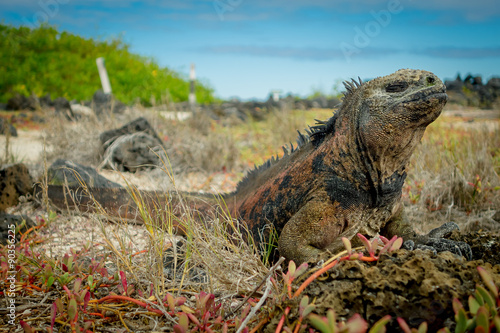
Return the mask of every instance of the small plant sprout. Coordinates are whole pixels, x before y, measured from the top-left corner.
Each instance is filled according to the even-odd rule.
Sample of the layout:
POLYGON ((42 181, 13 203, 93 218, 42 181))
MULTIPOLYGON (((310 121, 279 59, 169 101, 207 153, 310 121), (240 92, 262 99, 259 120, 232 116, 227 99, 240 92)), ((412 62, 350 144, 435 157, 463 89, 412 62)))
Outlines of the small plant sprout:
MULTIPOLYGON (((356 314, 350 318, 347 322, 341 322, 337 323, 334 311, 331 309, 327 311, 327 317, 321 317, 315 314, 312 314, 308 317, 314 327, 323 333, 334 333, 338 332, 355 333, 363 333, 367 331, 368 327, 368 323, 358 314, 356 314)), ((383 328, 385 331, 385 326, 390 319, 390 315, 389 318, 384 317, 378 322, 374 325, 370 332, 382 332, 379 327, 383 328)))
POLYGON ((315 305, 313 304, 309 304, 309 298, 308 296, 304 296, 301 300, 299 306, 299 319, 297 324, 293 333, 297 333, 301 329, 301 325, 304 318, 308 317, 311 312, 315 309, 315 305))
POLYGON ((298 277, 307 271, 308 267, 308 264, 306 263, 301 264, 298 268, 296 268, 296 264, 292 261, 290 261, 289 264, 288 268, 288 272, 285 274, 283 274, 283 278, 285 285, 287 288, 288 296, 291 300, 292 294, 291 290, 293 281, 298 277))
POLYGON ((180 313, 179 316, 178 324, 174 325, 173 328, 175 333, 184 333, 188 332, 189 328, 189 319, 186 313, 180 313))
POLYGON ((422 322, 419 326, 418 329, 412 328, 411 329, 403 318, 398 317, 397 320, 398 323, 401 329, 404 333, 426 333, 427 331, 428 326, 426 322, 422 322))
POLYGON ((341 238, 345 248, 346 248, 347 254, 350 256, 352 253, 352 247, 351 243, 349 239, 345 237, 343 237, 341 238))

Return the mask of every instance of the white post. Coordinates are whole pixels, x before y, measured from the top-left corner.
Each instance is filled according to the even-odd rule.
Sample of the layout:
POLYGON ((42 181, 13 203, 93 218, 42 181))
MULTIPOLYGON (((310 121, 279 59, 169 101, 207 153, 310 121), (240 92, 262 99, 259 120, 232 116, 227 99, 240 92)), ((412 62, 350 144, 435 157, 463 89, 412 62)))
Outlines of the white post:
POLYGON ((196 78, 195 69, 195 65, 196 64, 192 63, 190 69, 190 76, 189 74, 190 82, 189 102, 189 104, 192 110, 194 110, 194 107, 196 103, 195 90, 195 82, 196 78))
POLYGON ((280 99, 281 90, 272 90, 271 92, 272 94, 272 98, 274 102, 278 102, 280 99))
POLYGON ((104 58, 100 57, 96 59, 96 63, 98 68, 100 79, 102 84, 103 92, 106 94, 111 94, 112 92, 110 83, 108 75, 105 67, 104 58))

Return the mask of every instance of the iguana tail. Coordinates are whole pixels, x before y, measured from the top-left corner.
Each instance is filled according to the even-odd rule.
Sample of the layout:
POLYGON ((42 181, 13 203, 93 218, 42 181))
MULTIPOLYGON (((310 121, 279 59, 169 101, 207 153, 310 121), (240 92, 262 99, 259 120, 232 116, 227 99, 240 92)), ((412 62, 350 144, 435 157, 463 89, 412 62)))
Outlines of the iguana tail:
POLYGON ((97 188, 67 187, 59 185, 48 185, 46 190, 37 184, 33 195, 40 200, 46 195, 52 205, 61 210, 77 210, 83 213, 91 213, 98 214, 109 220, 120 220, 135 223, 143 223, 147 220, 164 221, 169 221, 178 235, 185 235, 185 228, 179 223, 179 219, 172 218, 172 215, 179 217, 183 211, 182 207, 183 203, 196 210, 208 210, 212 206, 210 198, 206 197, 157 191, 130 190, 125 188, 97 188))

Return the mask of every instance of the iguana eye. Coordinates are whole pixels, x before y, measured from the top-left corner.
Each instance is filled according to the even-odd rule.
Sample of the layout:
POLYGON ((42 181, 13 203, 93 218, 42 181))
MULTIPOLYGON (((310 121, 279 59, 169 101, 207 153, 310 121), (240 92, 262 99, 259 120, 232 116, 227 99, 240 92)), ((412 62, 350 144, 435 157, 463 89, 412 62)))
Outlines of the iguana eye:
POLYGON ((405 82, 398 82, 396 83, 390 84, 386 86, 386 92, 392 93, 396 92, 400 92, 404 91, 408 88, 408 84, 405 82))

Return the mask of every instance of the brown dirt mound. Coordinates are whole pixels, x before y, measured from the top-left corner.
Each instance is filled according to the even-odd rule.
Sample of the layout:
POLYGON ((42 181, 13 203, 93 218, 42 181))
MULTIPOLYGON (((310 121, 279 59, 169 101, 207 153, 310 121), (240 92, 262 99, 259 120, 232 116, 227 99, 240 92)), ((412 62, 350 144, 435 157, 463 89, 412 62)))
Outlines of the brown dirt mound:
MULTIPOLYGON (((399 250, 389 255, 382 255, 378 261, 369 263, 355 260, 342 262, 330 271, 328 276, 324 275, 311 284, 303 293, 316 305, 316 313, 325 317, 328 309, 334 309, 338 319, 348 319, 357 312, 371 324, 388 314, 393 317, 387 327, 388 331, 400 331, 395 317, 403 317, 411 327, 416 327, 425 320, 429 325, 429 332, 435 331, 445 326, 452 328, 454 324, 454 313, 452 307, 452 298, 457 298, 467 305, 467 297, 473 293, 477 284, 483 284, 476 267, 481 266, 491 273, 495 282, 500 283, 500 267, 498 255, 491 255, 500 253, 500 246, 497 235, 473 233, 466 235, 454 235, 461 240, 466 241, 472 246, 476 260, 468 261, 446 251, 435 256, 431 251, 413 251, 399 250)), ((287 321, 292 324, 298 317, 298 306, 293 306, 287 321)), ((264 331, 273 332, 281 315, 275 317, 264 331)))

